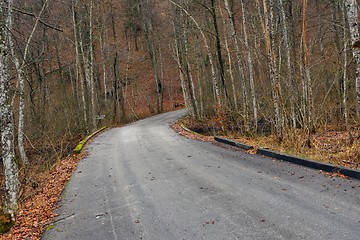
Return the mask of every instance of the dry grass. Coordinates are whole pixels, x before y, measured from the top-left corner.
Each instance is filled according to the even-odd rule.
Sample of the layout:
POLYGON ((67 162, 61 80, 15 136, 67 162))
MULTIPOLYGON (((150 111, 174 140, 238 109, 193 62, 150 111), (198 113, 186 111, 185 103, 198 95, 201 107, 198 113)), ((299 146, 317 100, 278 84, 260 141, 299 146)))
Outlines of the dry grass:
MULTIPOLYGON (((321 130, 310 137, 310 144, 306 144, 306 137, 299 131, 295 142, 290 136, 292 134, 288 134, 286 139, 279 143, 274 135, 265 136, 261 135, 255 136, 243 136, 238 131, 225 134, 218 134, 223 136, 222 137, 243 143, 255 147, 248 153, 255 154, 257 148, 267 148, 271 150, 287 154, 305 158, 322 162, 334 164, 354 169, 360 169, 360 126, 353 126, 350 131, 351 135, 347 131, 341 130, 335 130, 339 127, 335 126, 332 128, 328 128, 325 130, 321 130)), ((214 132, 220 132, 218 127, 212 122, 208 121, 199 122, 186 117, 179 122, 183 124, 192 130, 201 132, 205 134, 214 134, 214 132)))
POLYGON ((349 134, 345 131, 332 131, 320 132, 312 136, 310 147, 304 144, 304 136, 298 135, 298 142, 288 141, 284 141, 280 143, 276 140, 275 136, 268 136, 244 137, 237 134, 231 134, 225 137, 253 146, 255 149, 260 148, 267 148, 275 151, 319 161, 343 166, 355 169, 360 169, 360 128, 355 128, 351 131, 352 139, 349 139, 349 134))

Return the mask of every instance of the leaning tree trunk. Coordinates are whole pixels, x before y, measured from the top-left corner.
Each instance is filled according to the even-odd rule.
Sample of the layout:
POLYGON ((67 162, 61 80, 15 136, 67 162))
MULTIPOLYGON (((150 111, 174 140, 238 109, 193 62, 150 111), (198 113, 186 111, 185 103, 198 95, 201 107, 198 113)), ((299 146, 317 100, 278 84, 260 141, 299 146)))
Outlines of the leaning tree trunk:
MULTIPOLYGON (((18 146, 20 155, 22 162, 26 165, 28 164, 28 160, 25 149, 24 142, 25 115, 25 101, 24 97, 25 85, 23 66, 20 62, 15 53, 15 48, 13 38, 11 34, 9 34, 8 37, 9 46, 12 58, 17 72, 18 80, 19 107, 18 112, 19 116, 18 117, 18 146)), ((11 30, 12 26, 12 14, 13 8, 12 10, 13 3, 12 5, 13 0, 9 0, 9 4, 8 25, 11 30)), ((24 64, 27 52, 25 51, 23 62, 24 64)), ((15 100, 15 96, 14 94, 13 100, 15 100)))
POLYGON ((175 2, 171 0, 167 0, 171 3, 183 11, 192 21, 195 25, 196 27, 199 31, 202 37, 207 53, 211 70, 212 80, 212 84, 215 95, 216 106, 217 105, 220 109, 222 106, 221 101, 220 92, 216 75, 216 71, 215 68, 213 55, 207 39, 204 32, 198 23, 192 15, 183 7, 175 2))
POLYGON ((357 106, 357 111, 358 119, 360 116, 360 37, 358 27, 358 17, 357 4, 356 0, 344 0, 346 1, 345 5, 347 13, 351 36, 352 46, 353 57, 355 58, 356 62, 356 86, 357 106))
MULTIPOLYGON (((23 55, 21 64, 15 52, 15 48, 13 38, 11 34, 8 35, 8 40, 10 47, 11 54, 14 62, 17 73, 19 85, 18 94, 19 92, 19 107, 18 128, 18 145, 21 158, 24 164, 28 164, 28 158, 26 154, 24 143, 25 116, 25 100, 24 96, 25 88, 25 79, 24 68, 26 64, 26 59, 28 54, 31 41, 34 35, 36 29, 39 22, 40 17, 45 10, 48 0, 46 0, 43 5, 41 11, 36 19, 35 23, 26 43, 25 48, 23 55)), ((9 0, 9 4, 8 13, 9 11, 7 22, 9 29, 12 29, 12 20, 13 4, 13 0, 9 0)))
MULTIPOLYGON (((0 1, 0 106, 1 126, 0 124, 2 153, 4 169, 5 184, 6 192, 5 212, 10 214, 14 221, 17 208, 18 194, 18 189, 19 185, 17 163, 16 165, 15 157, 13 139, 13 128, 12 109, 10 95, 10 80, 8 66, 8 61, 9 51, 6 43, 7 41, 7 32, 9 27, 6 21, 6 7, 4 1, 0 1)), ((9 3, 11 9, 11 0, 9 3)))

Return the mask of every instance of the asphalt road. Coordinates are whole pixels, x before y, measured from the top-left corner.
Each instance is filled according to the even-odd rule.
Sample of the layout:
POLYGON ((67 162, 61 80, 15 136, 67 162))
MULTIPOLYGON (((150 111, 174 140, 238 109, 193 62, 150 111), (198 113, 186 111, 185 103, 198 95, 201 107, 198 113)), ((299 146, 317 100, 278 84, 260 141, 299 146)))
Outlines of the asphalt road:
POLYGON ((178 111, 155 116, 123 127, 109 130, 96 137, 87 148, 89 156, 81 162, 63 194, 59 210, 60 215, 55 223, 53 228, 45 233, 43 239, 72 239, 76 240, 89 239, 162 239, 166 240, 179 239, 266 239, 352 240, 360 240, 360 181, 329 177, 314 170, 268 158, 251 155, 238 151, 232 151, 213 144, 188 139, 180 136, 170 128, 170 123, 174 122, 184 111, 178 111))

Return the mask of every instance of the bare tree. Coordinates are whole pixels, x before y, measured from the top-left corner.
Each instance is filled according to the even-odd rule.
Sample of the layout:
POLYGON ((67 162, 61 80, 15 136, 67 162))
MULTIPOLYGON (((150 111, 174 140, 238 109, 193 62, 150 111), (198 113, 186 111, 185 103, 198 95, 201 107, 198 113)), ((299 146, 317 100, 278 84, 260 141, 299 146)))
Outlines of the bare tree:
POLYGON ((239 77, 240 82, 242 87, 241 90, 242 95, 243 99, 242 98, 243 105, 243 109, 244 123, 246 128, 248 128, 248 100, 246 83, 244 77, 244 75, 241 60, 242 62, 242 54, 240 49, 239 42, 236 31, 234 18, 232 9, 231 8, 229 4, 228 0, 224 0, 226 10, 227 10, 230 26, 232 39, 233 41, 236 53, 236 61, 239 77))
POLYGON ((348 17, 349 26, 350 30, 352 46, 352 52, 356 62, 356 86, 357 106, 357 112, 358 118, 360 115, 360 38, 358 26, 358 15, 357 4, 356 0, 346 0, 345 5, 348 17))
MULTIPOLYGON (((6 8, 12 9, 12 1, 8 1, 8 6, 5 6, 5 1, 0 1, 0 96, 1 132, 1 137, 2 151, 4 170, 6 194, 5 212, 11 214, 12 219, 15 220, 15 216, 17 208, 19 182, 17 165, 15 159, 14 147, 13 138, 14 140, 13 131, 13 124, 11 100, 10 95, 10 81, 8 65, 9 63, 9 50, 7 44, 7 39, 9 27, 7 20, 12 16, 7 17, 7 13, 6 8)), ((11 9, 8 14, 12 14, 11 9)))
POLYGON ((192 21, 195 25, 196 27, 199 31, 202 37, 207 53, 208 56, 211 69, 212 80, 212 84, 214 92, 216 104, 220 107, 222 106, 221 101, 220 92, 216 75, 215 65, 214 64, 213 55, 207 39, 204 32, 197 21, 195 19, 184 7, 178 4, 171 0, 167 0, 171 3, 183 11, 192 21))
POLYGON ((244 5, 243 0, 240 0, 242 11, 243 30, 244 34, 244 42, 247 53, 247 62, 249 70, 249 78, 250 86, 251 96, 253 107, 253 113, 254 129, 255 133, 257 129, 258 116, 257 103, 255 89, 254 79, 253 68, 252 55, 251 50, 249 45, 248 36, 246 25, 247 26, 245 13, 246 13, 244 5))

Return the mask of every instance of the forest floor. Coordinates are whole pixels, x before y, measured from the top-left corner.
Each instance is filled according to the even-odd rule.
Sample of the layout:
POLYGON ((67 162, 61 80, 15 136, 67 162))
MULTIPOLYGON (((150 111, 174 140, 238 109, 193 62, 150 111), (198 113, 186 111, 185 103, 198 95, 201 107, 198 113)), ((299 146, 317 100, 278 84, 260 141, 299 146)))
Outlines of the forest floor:
MULTIPOLYGON (((349 133, 350 132, 329 127, 310 136, 310 142, 306 142, 304 137, 301 133, 297 133, 297 142, 286 140, 279 143, 274 135, 245 136, 236 131, 226 131, 226 134, 217 127, 212 127, 218 131, 209 131, 211 123, 208 122, 201 124, 197 121, 192 120, 188 118, 184 118, 177 123, 182 124, 189 128, 189 129, 206 135, 205 139, 213 139, 208 136, 215 135, 255 147, 248 153, 255 154, 257 149, 262 148, 266 148, 278 152, 322 162, 329 163, 355 169, 360 169, 360 126, 353 126, 350 131, 351 135, 349 139, 349 133)), ((194 137, 199 139, 199 136, 194 137)))
POLYGON ((17 220, 9 233, 0 236, 0 240, 33 239, 41 239, 41 237, 46 228, 51 227, 51 223, 56 215, 54 212, 60 199, 63 190, 76 168, 79 161, 83 158, 85 154, 80 154, 78 155, 72 155, 63 160, 60 160, 52 166, 49 170, 37 175, 31 176, 31 184, 21 185, 24 186, 20 189, 19 198, 20 197, 17 215, 17 220))

